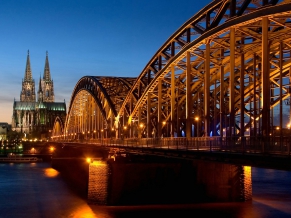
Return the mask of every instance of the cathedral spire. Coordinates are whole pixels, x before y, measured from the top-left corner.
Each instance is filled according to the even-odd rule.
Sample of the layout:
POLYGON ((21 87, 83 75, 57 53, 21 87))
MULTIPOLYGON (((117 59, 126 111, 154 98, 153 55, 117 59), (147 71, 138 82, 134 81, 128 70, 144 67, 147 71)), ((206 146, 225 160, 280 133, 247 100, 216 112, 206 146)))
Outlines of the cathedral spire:
POLYGON ((27 57, 25 73, 25 76, 23 80, 22 81, 22 90, 20 96, 20 101, 29 102, 35 102, 35 83, 33 77, 32 79, 32 74, 31 70, 30 61, 29 51, 28 49, 27 57))
POLYGON ((48 53, 46 50, 46 56, 45 65, 43 79, 46 81, 51 81, 50 69, 49 66, 48 53))
POLYGON ((27 58, 26 65, 25 74, 24 81, 30 81, 34 80, 32 78, 32 74, 31 70, 30 61, 29 51, 28 49, 27 58))
POLYGON ((39 82, 38 97, 38 102, 42 102, 43 101, 43 97, 42 84, 41 76, 40 74, 39 82))
POLYGON ((43 98, 43 102, 54 102, 54 93, 53 80, 51 78, 49 64, 48 57, 48 53, 46 50, 46 57, 45 62, 44 73, 42 81, 42 86, 43 98))

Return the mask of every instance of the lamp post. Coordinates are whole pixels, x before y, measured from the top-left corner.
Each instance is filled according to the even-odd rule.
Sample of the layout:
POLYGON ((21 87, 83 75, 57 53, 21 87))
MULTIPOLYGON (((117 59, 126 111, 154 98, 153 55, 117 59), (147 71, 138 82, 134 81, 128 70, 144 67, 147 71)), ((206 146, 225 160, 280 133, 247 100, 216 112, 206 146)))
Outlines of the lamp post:
POLYGON ((197 131, 197 137, 199 137, 199 117, 195 116, 197 117, 194 118, 197 123, 196 127, 197 131))
POLYGON ((127 126, 124 126, 123 129, 123 134, 124 138, 126 138, 127 130, 127 126))
POLYGON ((101 129, 101 145, 103 142, 103 131, 105 130, 101 129))
POLYGON ((112 127, 111 129, 110 138, 113 138, 114 134, 114 128, 112 127))
MULTIPOLYGON (((163 128, 165 128, 167 122, 165 121, 162 122, 163 125, 163 128)), ((163 137, 163 133, 161 134, 161 137, 163 137)), ((166 131, 168 130, 166 129, 166 131)), ((162 132, 164 132, 162 131, 162 132)))
POLYGON ((142 138, 142 134, 144 126, 143 122, 142 124, 141 122, 139 125, 139 138, 142 138))

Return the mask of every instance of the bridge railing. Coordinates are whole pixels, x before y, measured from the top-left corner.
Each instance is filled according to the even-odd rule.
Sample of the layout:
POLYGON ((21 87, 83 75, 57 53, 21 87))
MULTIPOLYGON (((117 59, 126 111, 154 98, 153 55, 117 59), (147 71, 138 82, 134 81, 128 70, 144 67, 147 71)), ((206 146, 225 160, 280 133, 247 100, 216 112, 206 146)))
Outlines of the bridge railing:
MULTIPOLYGON (((134 147, 138 148, 161 149, 171 149, 189 151, 227 152, 246 153, 260 153, 264 154, 285 155, 290 155, 291 135, 280 137, 281 136, 270 137, 266 137, 258 136, 254 137, 250 136, 238 137, 240 136, 228 137, 222 137, 218 136, 212 137, 194 137, 190 138, 182 137, 151 138, 127 138, 123 139, 107 138, 100 139, 80 140, 75 140, 74 142, 89 143, 95 145, 112 147, 116 146, 121 147, 134 147)), ((73 141, 65 141, 67 142, 71 142, 73 141)))

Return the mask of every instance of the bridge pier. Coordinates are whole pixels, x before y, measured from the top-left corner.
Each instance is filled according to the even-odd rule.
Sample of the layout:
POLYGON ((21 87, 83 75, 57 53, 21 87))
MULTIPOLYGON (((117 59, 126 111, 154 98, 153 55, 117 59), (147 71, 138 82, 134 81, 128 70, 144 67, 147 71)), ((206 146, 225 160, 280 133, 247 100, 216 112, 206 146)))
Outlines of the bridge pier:
POLYGON ((97 204, 108 205, 127 205, 150 204, 158 204, 216 202, 227 202, 246 201, 252 199, 251 169, 249 167, 213 162, 197 160, 191 161, 181 161, 165 159, 157 161, 154 157, 138 157, 135 161, 123 159, 115 161, 111 160, 102 162, 98 161, 94 161, 89 164, 88 187, 88 202, 97 204))
POLYGON ((191 203, 214 202, 233 202, 250 200, 252 196, 251 168, 243 166, 203 160, 187 160, 175 157, 155 156, 148 154, 115 153, 104 147, 87 146, 83 144, 82 146, 64 146, 57 148, 52 158, 52 167, 58 170, 72 188, 90 203, 102 205, 132 205, 155 204, 178 204, 191 203), (86 162, 87 156, 91 154, 91 162, 86 162))

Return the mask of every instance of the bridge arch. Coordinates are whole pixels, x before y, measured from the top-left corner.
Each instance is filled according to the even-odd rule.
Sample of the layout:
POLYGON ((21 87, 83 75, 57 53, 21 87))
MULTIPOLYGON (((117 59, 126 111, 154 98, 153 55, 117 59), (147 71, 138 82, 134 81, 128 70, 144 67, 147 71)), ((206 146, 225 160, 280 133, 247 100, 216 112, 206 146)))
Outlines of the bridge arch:
MULTIPOLYGON (((203 131, 206 136, 226 134, 243 136, 251 128, 254 134, 271 134, 271 127, 274 121, 272 113, 276 106, 283 108, 283 101, 290 98, 290 63, 289 28, 291 4, 286 1, 238 1, 235 8, 232 4, 237 1, 213 1, 189 20, 171 36, 157 52, 143 70, 133 85, 119 111, 118 119, 123 118, 131 129, 138 129, 140 137, 167 136, 201 136, 203 131), (195 132, 193 127, 199 131, 195 132), (137 99, 132 97, 137 95, 137 99)), ((280 127, 283 128, 283 110, 280 108, 280 127)))
POLYGON ((115 137, 119 135, 118 125, 114 125, 115 119, 120 106, 123 101, 135 78, 108 77, 92 76, 83 76, 77 83, 73 91, 67 116, 65 126, 65 135, 66 139, 74 140, 77 139, 92 139, 106 137, 115 137))
POLYGON ((54 141, 56 141, 63 138, 64 136, 64 123, 63 119, 59 116, 58 115, 55 119, 52 132, 51 135, 51 139, 54 141))
POLYGON ((154 55, 137 78, 86 76, 80 79, 74 88, 68 113, 65 124, 64 135, 69 139, 84 138, 88 139, 95 138, 108 137, 137 136, 141 137, 182 136, 191 137, 195 136, 224 135, 232 136, 250 134, 272 134, 274 123, 274 110, 279 110, 279 125, 281 129, 286 125, 285 121, 286 113, 290 114, 290 70, 291 57, 290 27, 291 3, 286 0, 243 0, 239 1, 231 0, 214 0, 182 25, 164 44, 154 55), (284 105, 285 100, 289 106, 284 105))

